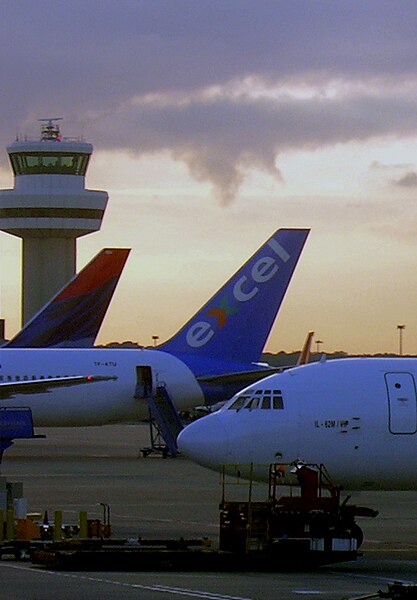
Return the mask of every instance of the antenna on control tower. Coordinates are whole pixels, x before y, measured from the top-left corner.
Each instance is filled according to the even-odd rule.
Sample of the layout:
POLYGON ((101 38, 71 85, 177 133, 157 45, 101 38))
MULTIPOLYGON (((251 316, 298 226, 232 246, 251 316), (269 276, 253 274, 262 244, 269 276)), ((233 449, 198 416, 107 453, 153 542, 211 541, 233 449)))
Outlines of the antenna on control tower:
POLYGON ((54 118, 50 118, 38 119, 38 121, 42 123, 47 123, 41 126, 41 141, 61 141, 59 126, 54 122, 63 120, 63 117, 56 117, 54 118))

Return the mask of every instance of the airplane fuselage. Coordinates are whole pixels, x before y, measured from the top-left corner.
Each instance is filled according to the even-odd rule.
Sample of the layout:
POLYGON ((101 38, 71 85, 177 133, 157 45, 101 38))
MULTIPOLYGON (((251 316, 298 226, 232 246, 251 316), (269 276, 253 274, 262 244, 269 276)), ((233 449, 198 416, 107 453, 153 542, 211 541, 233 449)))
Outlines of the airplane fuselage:
POLYGON ((417 487, 417 359, 392 359, 365 358, 333 360, 301 366, 266 378, 240 392, 223 409, 190 425, 179 436, 179 449, 201 464, 213 469, 220 469, 223 464, 245 464, 254 463, 256 476, 261 479, 267 476, 265 467, 257 466, 273 463, 288 463, 299 460, 309 463, 323 463, 336 483, 351 489, 408 489, 417 487), (247 398, 240 403, 239 397, 247 398))
POLYGON ((75 426, 102 425, 112 423, 135 422, 148 417, 148 407, 145 397, 138 393, 138 381, 137 368, 150 367, 153 390, 158 385, 165 386, 177 409, 181 410, 204 402, 202 391, 190 369, 180 360, 166 352, 143 349, 122 350, 116 349, 0 349, 0 383, 70 375, 94 375, 115 377, 116 379, 73 387, 53 389, 46 393, 31 395, 18 394, 11 398, 0 400, 0 407, 31 407, 35 426, 75 426))

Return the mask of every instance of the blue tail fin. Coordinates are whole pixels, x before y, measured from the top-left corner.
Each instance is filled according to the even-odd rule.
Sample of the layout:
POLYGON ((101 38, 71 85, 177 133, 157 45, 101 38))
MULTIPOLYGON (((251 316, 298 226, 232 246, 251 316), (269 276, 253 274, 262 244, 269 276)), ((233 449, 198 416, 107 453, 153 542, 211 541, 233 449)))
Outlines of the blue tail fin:
POLYGON ((104 249, 91 261, 27 323, 17 335, 3 346, 11 348, 24 347, 88 347, 93 345, 129 254, 130 249, 104 249))
POLYGON ((281 229, 276 232, 214 296, 197 313, 174 337, 157 348, 175 355, 186 355, 195 359, 223 361, 248 364, 259 360, 261 354, 288 286, 309 232, 309 229, 281 229))

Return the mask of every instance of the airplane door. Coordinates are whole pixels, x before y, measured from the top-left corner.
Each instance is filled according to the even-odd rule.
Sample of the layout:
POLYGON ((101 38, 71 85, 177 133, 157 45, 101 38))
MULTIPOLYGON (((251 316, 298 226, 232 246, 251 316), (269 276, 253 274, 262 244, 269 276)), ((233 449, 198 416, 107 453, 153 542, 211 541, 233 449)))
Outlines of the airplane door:
POLYGON ((415 382, 412 374, 403 372, 398 373, 386 373, 385 376, 388 394, 389 414, 389 432, 396 434, 412 434, 417 432, 417 403, 415 382))
POLYGON ((136 366, 136 376, 135 399, 145 399, 151 396, 153 391, 152 378, 152 370, 150 366, 136 366))

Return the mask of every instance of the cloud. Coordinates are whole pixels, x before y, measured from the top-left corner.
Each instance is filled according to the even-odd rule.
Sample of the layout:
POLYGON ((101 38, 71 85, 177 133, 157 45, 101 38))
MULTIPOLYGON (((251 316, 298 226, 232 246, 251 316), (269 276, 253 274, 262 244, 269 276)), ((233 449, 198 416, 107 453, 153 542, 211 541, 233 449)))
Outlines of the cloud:
POLYGON ((393 185, 401 187, 412 188, 417 187, 417 172, 413 171, 410 171, 403 175, 403 176, 396 180, 392 181, 393 185))
POLYGON ((235 196, 247 172, 251 169, 261 169, 280 182, 283 178, 279 166, 279 156, 285 152, 374 139, 407 136, 417 131, 417 121, 414 100, 402 95, 364 94, 346 96, 324 97, 319 95, 303 98, 287 95, 281 96, 277 88, 275 98, 268 89, 268 94, 233 94, 230 86, 211 95, 207 89, 190 97, 160 95, 152 101, 147 98, 137 98, 111 114, 96 115, 89 124, 89 136, 100 147, 127 150, 135 154, 150 154, 165 150, 169 151, 174 159, 185 162, 194 178, 211 183, 218 198, 226 204, 235 196))
POLYGON ((378 171, 382 172, 387 171, 396 171, 400 170, 404 171, 404 169, 412 169, 412 163, 385 163, 375 160, 369 165, 369 169, 373 171, 378 171))
POLYGON ((2 95, 0 101, 0 145, 5 146, 17 132, 36 132, 37 117, 64 116, 64 134, 85 133, 98 149, 121 149, 137 155, 168 151, 174 160, 183 161, 195 179, 210 183, 220 203, 227 204, 234 198, 250 169, 263 169, 279 182, 286 178, 279 168, 279 155, 290 150, 309 149, 383 137, 414 136, 417 122, 414 99, 417 91, 417 72, 414 59, 417 47, 414 31, 405 25, 416 21, 417 5, 411 0, 401 2, 401 11, 389 0, 366 0, 362 3, 298 0, 278 3, 274 0, 227 2, 222 1, 166 0, 139 1, 125 0, 121 8, 109 0, 89 1, 74 0, 70 5, 47 0, 13 2, 4 0, 0 25, 0 71, 2 75, 2 95))

